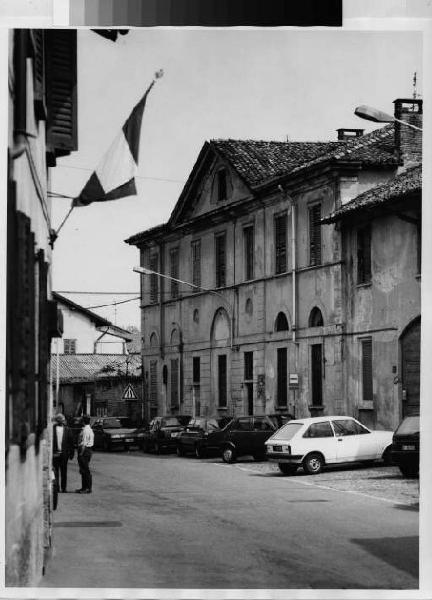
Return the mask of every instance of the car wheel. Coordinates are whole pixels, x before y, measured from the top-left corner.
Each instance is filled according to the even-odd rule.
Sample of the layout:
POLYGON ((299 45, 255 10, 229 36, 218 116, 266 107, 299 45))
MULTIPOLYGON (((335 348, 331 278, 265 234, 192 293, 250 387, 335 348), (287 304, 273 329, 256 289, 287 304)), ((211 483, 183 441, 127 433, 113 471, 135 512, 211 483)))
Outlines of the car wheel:
POLYGON ((401 474, 405 477, 414 477, 418 476, 418 471, 419 473, 418 467, 411 465, 399 465, 399 467, 401 474))
POLYGON ((179 457, 181 457, 185 456, 185 452, 183 447, 181 445, 177 445, 176 452, 179 457))
POLYGON ((235 462, 236 458, 236 453, 234 448, 230 446, 227 446, 223 448, 222 453, 222 457, 224 462, 227 463, 231 463, 235 462))
POLYGON ((130 450, 130 446, 128 444, 124 444, 124 449, 125 451, 129 451, 130 450))
POLYGON ((313 453, 306 456, 302 463, 304 471, 308 474, 317 474, 321 472, 324 464, 323 456, 317 453, 313 453))
POLYGON ((195 456, 198 458, 205 458, 206 454, 206 452, 204 448, 198 444, 196 444, 195 447, 195 456))
POLYGON ((294 475, 297 470, 298 466, 284 463, 278 463, 279 470, 285 475, 294 475))
POLYGON ((154 450, 155 454, 158 454, 158 456, 161 452, 161 448, 159 444, 159 442, 155 441, 154 444, 154 450))
POLYGON ((108 452, 111 451, 111 445, 109 441, 105 439, 104 438, 103 445, 103 449, 108 452))
POLYGON ((390 446, 386 448, 382 456, 383 461, 385 466, 390 466, 394 463, 392 463, 391 452, 391 446, 390 446))

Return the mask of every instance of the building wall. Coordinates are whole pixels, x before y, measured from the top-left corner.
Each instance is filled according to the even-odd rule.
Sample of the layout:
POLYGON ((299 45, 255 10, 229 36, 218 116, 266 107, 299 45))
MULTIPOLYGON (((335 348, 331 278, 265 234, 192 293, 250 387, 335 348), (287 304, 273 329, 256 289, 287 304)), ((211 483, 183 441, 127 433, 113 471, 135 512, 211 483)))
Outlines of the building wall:
MULTIPOLYGON (((59 349, 59 353, 64 353, 64 339, 76 339, 76 353, 95 353, 95 345, 97 342, 96 353, 115 354, 120 354, 124 352, 124 341, 116 336, 107 334, 103 335, 106 328, 103 327, 97 328, 93 322, 86 316, 76 311, 65 305, 59 304, 63 314, 63 338, 58 339, 59 349)), ((57 345, 54 350, 57 351, 57 345)))

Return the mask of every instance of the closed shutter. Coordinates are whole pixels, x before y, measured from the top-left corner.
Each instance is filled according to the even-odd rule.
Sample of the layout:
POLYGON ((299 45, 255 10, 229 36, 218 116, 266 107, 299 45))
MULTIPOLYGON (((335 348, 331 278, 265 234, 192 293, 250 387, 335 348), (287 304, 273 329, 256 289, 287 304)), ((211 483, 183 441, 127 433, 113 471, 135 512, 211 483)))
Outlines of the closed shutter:
POLYGON ((309 208, 309 231, 310 253, 310 265, 321 265, 321 259, 321 205, 317 204, 309 208))
POLYGON ((193 383, 195 384, 199 384, 200 382, 200 357, 193 357, 193 383))
MULTIPOLYGON (((179 275, 179 248, 175 248, 170 251, 170 273, 172 278, 178 279, 179 275)), ((179 294, 179 285, 177 281, 171 280, 171 298, 176 299, 179 294)))
POLYGON ((47 109, 48 113, 47 120, 47 145, 50 151, 55 156, 62 156, 77 149, 77 74, 76 31, 67 29, 46 30, 46 83, 47 109))
POLYGON ((287 222, 286 215, 282 215, 275 217, 275 270, 276 274, 284 273, 287 269, 287 222))
MULTIPOLYGON (((197 240, 192 243, 192 283, 196 286, 201 287, 201 241, 197 240)), ((200 291, 194 288, 194 292, 200 291)))
POLYGON ((373 400, 373 382, 372 359, 372 339, 368 338, 361 341, 362 353, 362 397, 364 401, 369 401, 373 400))
POLYGON ((179 404, 179 359, 171 359, 171 381, 170 379, 171 387, 171 408, 174 409, 178 408, 179 404))
POLYGON ((360 284, 365 283, 369 283, 371 279, 371 230, 369 225, 358 230, 357 235, 357 282, 360 284))
POLYGON ((29 30, 29 32, 33 53, 33 66, 34 88, 34 102, 36 119, 41 120, 46 120, 45 80, 45 41, 44 30, 38 29, 29 30))
POLYGON ((216 266, 216 287, 224 287, 226 284, 226 238, 225 234, 216 235, 215 242, 216 266))
POLYGON ((244 379, 245 381, 249 381, 253 380, 253 352, 245 352, 244 355, 244 379))
POLYGON ((150 363, 150 403, 151 407, 157 407, 158 397, 157 371, 157 361, 153 359, 150 363))
POLYGON ((245 279, 249 280, 253 279, 254 275, 254 230, 253 226, 249 226, 244 229, 245 260, 245 279))
POLYGON ((39 340, 38 369, 38 414, 37 433, 39 437, 47 426, 48 404, 48 381, 47 372, 50 353, 50 339, 48 335, 48 300, 47 296, 48 274, 48 265, 45 261, 44 251, 42 250, 38 253, 39 275, 39 328, 38 332, 39 340))
POLYGON ((322 357, 322 344, 314 344, 311 348, 312 377, 312 406, 322 406, 322 382, 323 378, 322 357))
POLYGON ((218 358, 218 406, 222 408, 227 406, 227 359, 226 355, 219 355, 218 358))
MULTIPOLYGON (((150 303, 157 303, 158 299, 158 276, 154 274, 151 274, 150 279, 150 303)), ((154 271, 158 271, 158 254, 153 254, 150 258, 150 270, 154 271)))

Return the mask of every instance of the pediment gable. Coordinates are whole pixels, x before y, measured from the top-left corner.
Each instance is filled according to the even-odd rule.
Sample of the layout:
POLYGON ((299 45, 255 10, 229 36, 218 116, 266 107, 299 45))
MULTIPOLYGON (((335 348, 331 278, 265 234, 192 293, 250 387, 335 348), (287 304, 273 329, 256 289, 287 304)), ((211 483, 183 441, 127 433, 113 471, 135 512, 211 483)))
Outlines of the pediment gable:
POLYGON ((170 226, 178 225, 214 212, 218 209, 238 202, 252 196, 252 191, 230 162, 220 154, 211 142, 206 142, 201 151, 170 218, 170 226))

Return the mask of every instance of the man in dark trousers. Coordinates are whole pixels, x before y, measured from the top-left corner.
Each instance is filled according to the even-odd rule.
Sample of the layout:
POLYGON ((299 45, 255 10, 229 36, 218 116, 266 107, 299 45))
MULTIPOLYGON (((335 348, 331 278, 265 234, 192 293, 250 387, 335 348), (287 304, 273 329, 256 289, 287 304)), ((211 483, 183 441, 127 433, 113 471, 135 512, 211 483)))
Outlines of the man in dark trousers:
POLYGON ((82 485, 80 489, 76 490, 77 493, 92 493, 92 477, 89 466, 92 454, 92 450, 94 443, 94 433, 90 426, 90 417, 86 415, 83 418, 84 426, 79 436, 78 445, 78 463, 82 481, 82 485))
POLYGON ((73 434, 70 428, 66 426, 66 420, 63 414, 60 413, 55 416, 55 424, 53 428, 53 466, 56 479, 60 486, 60 492, 67 493, 67 466, 68 460, 73 458, 74 452, 73 434))

